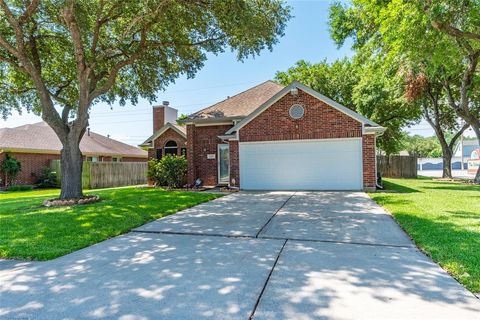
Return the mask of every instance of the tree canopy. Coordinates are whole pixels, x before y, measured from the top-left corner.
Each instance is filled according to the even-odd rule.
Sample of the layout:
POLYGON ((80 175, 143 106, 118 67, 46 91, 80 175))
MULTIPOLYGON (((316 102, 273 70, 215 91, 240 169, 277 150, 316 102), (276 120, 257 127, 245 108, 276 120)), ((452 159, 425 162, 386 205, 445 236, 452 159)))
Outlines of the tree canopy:
POLYGON ((202 67, 209 53, 217 54, 227 49, 235 51, 239 60, 259 54, 263 49, 271 49, 283 34, 286 23, 290 17, 289 8, 280 0, 144 0, 132 1, 110 0, 33 0, 29 1, 11 0, 0 0, 0 111, 5 118, 13 110, 27 109, 38 113, 53 128, 63 145, 62 154, 62 198, 81 196, 81 154, 78 146, 88 124, 89 110, 92 105, 99 102, 124 104, 129 101, 135 104, 140 97, 153 101, 157 92, 183 74, 191 78, 202 67))
MULTIPOLYGON (((427 81, 423 83, 439 85, 440 94, 441 126, 463 130, 463 122, 473 128, 480 140, 480 107, 478 96, 480 81, 478 73, 478 63, 480 56, 480 25, 479 21, 480 1, 451 0, 428 1, 412 0, 352 0, 349 4, 335 3, 330 10, 330 28, 331 36, 340 47, 348 39, 352 39, 354 49, 358 55, 381 60, 383 65, 396 70, 399 74, 412 75, 414 79, 423 78, 427 81)), ((421 101, 427 94, 422 87, 414 89, 425 95, 418 95, 419 101, 425 108, 425 100, 421 101)), ((413 89, 406 83, 405 87, 406 91, 413 89)), ((480 183, 480 170, 476 179, 480 183)))

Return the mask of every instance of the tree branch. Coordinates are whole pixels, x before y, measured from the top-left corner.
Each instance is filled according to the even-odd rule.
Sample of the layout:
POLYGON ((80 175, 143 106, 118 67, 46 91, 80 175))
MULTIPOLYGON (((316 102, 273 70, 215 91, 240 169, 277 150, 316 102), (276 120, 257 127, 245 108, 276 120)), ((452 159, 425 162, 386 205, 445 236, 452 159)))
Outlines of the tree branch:
POLYGON ((58 113, 55 108, 49 92, 43 80, 39 71, 31 62, 25 49, 24 34, 21 26, 7 5, 4 0, 0 0, 0 7, 4 12, 10 25, 14 31, 16 42, 16 48, 14 48, 0 36, 0 44, 6 48, 10 52, 19 60, 20 65, 31 77, 34 84, 37 89, 38 94, 42 107, 42 118, 49 123, 60 138, 66 136, 67 130, 58 113))
POLYGON ((480 34, 472 33, 474 32, 463 31, 455 27, 448 24, 437 21, 432 21, 432 26, 439 31, 441 31, 450 35, 457 38, 461 38, 480 41, 480 34))
POLYGON ((455 145, 455 143, 458 139, 463 133, 470 125, 467 123, 465 123, 460 129, 452 138, 449 144, 449 148, 452 150, 455 145))
POLYGON ((19 20, 19 24, 23 24, 30 19, 30 18, 36 11, 40 3, 40 0, 32 0, 25 11, 20 17, 19 20))

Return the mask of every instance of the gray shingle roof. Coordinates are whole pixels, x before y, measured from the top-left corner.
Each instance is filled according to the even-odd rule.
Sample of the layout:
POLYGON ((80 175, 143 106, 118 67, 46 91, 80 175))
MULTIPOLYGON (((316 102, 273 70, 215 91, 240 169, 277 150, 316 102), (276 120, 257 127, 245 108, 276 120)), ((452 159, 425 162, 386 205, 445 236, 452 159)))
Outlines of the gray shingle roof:
MULTIPOLYGON (((0 128, 0 149, 11 150, 9 149, 31 150, 59 153, 62 147, 60 141, 53 130, 43 121, 38 123, 25 125, 13 128, 0 128)), ((81 152, 84 154, 91 154, 147 158, 147 152, 141 149, 101 135, 90 131, 90 135, 85 134, 82 139, 80 145, 81 152)))
POLYGON ((199 119, 206 119, 230 117, 245 117, 255 110, 277 93, 285 87, 281 85, 269 80, 249 89, 206 108, 199 111, 189 116, 190 120, 199 119))

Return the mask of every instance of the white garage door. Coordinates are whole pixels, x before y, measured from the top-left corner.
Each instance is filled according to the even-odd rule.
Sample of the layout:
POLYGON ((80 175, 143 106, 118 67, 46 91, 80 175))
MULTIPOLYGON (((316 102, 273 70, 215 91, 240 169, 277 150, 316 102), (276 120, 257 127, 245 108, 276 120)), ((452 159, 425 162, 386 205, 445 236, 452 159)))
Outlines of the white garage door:
POLYGON ((362 150, 361 139, 354 139, 311 140, 252 143, 240 143, 240 180, 241 188, 247 190, 362 190, 362 150))

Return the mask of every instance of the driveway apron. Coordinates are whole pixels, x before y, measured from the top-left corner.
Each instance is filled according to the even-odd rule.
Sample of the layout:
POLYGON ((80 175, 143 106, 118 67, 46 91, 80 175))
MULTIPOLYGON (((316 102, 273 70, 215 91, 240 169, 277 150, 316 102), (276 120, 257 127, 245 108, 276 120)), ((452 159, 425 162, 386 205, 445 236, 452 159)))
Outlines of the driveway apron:
POLYGON ((144 225, 133 231, 193 234, 235 236, 244 236, 255 237, 269 220, 289 199, 293 194, 293 192, 279 192, 265 193, 259 192, 237 193, 208 202, 144 225))

